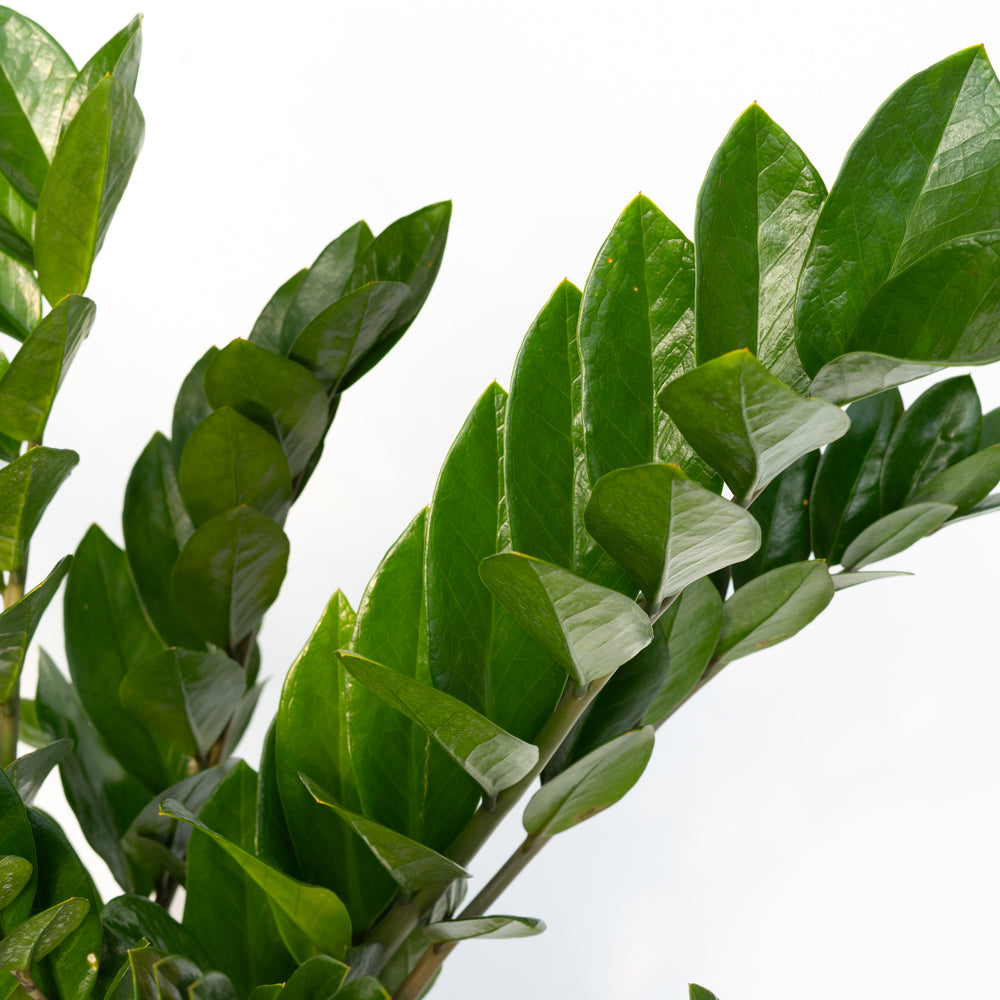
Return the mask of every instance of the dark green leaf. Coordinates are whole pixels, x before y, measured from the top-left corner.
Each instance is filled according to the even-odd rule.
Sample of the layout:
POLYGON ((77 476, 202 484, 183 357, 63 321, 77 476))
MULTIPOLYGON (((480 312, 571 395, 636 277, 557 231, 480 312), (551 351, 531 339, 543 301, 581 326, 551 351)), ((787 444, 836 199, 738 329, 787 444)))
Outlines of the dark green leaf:
POLYGON ((41 319, 41 293, 33 271, 4 253, 0 253, 0 330, 8 333, 20 341, 25 341, 41 319))
POLYGON ((201 525, 240 505, 251 506, 274 521, 283 521, 291 499, 291 477, 288 464, 281 447, 272 435, 230 407, 224 407, 212 413, 192 432, 185 445, 178 473, 178 483, 186 507, 196 525, 201 525))
POLYGON ((0 969, 12 971, 29 969, 69 936, 81 923, 89 908, 87 900, 73 898, 56 905, 32 917, 16 929, 10 932, 0 943, 0 969))
POLYGON ((158 1000, 189 1000, 189 990, 202 975, 202 971, 197 965, 181 955, 172 955, 161 959, 154 964, 153 973, 156 984, 158 1000))
POLYGON ((246 686, 244 670, 226 655, 171 648, 131 668, 121 684, 119 693, 124 706, 182 753, 204 759, 223 732, 246 686))
POLYGON ((210 362, 218 352, 218 348, 213 346, 198 360, 182 382, 174 407, 171 433, 173 457, 175 468, 179 467, 183 450, 190 435, 199 424, 212 413, 212 409, 207 400, 203 386, 204 375, 210 362))
POLYGON ((208 403, 215 408, 230 407, 262 427, 277 439, 287 459, 291 475, 299 475, 322 440, 327 428, 327 399, 322 384, 302 366, 245 340, 235 340, 216 355, 206 369, 203 385, 208 403))
POLYGON ((535 936, 543 932, 546 928, 544 921, 536 918, 530 918, 496 915, 446 921, 427 925, 423 930, 425 937, 433 943, 465 940, 473 938, 484 939, 502 939, 535 936))
POLYGON ((884 458, 892 432, 904 410, 898 390, 893 389, 853 403, 846 411, 851 423, 849 431, 824 451, 809 496, 808 514, 810 519, 812 543, 816 556, 834 564, 838 564, 848 543, 878 518, 880 511, 880 482, 884 458))
POLYGON ((335 995, 335 1000, 390 1000, 389 994, 385 990, 380 981, 372 976, 363 976, 347 981, 335 995))
POLYGON ((934 502, 956 505, 958 514, 966 513, 980 503, 1000 481, 1000 445, 994 445, 958 462, 939 473, 912 494, 912 503, 934 502))
POLYGON ((715 653, 716 662, 726 663, 782 641, 794 635, 809 623, 828 605, 834 594, 834 586, 826 564, 820 561, 806 561, 777 568, 749 582, 734 593, 724 605, 724 622, 715 653))
POLYGON ((818 399, 804 399, 766 371, 747 350, 740 350, 714 359, 673 381, 659 396, 659 402, 702 458, 720 472, 736 496, 745 503, 750 503, 777 474, 807 453, 843 435, 851 424, 840 408, 818 399))
POLYGON ((41 290, 53 305, 68 294, 82 293, 88 284, 93 261, 103 244, 111 220, 123 194, 142 145, 145 120, 132 94, 113 77, 104 77, 87 96, 62 138, 40 194, 36 219, 35 256, 41 290))
POLYGON ((37 885, 36 850, 26 810, 5 770, 0 767, 0 815, 4 820, 0 827, 0 856, 17 856, 28 862, 32 867, 28 880, 14 900, 7 902, 0 916, 0 932, 7 932, 19 925, 29 916, 37 885))
POLYGON ((647 610, 654 616, 666 599, 701 577, 754 554, 760 543, 760 528, 752 515, 692 482, 674 465, 658 464, 616 470, 597 482, 586 510, 586 525, 591 534, 628 572, 643 593, 647 610))
POLYGON ((709 990, 695 984, 689 984, 689 1000, 718 1000, 709 990))
POLYGON ((980 402, 971 378, 966 375, 944 381, 929 388, 910 406, 897 423, 886 450, 881 477, 881 513, 888 513, 908 504, 917 492, 940 472, 974 452, 980 436, 981 422, 980 402))
POLYGON ((68 739, 60 739, 50 742, 45 746, 15 759, 7 768, 8 776, 16 788, 21 799, 25 806, 31 806, 44 781, 51 771, 72 748, 72 741, 68 739))
POLYGON ((160 635, 170 643, 193 649, 202 643, 184 623, 171 589, 170 576, 182 546, 194 531, 194 525, 184 506, 173 462, 170 441, 157 431, 151 439, 133 467, 125 492, 122 525, 129 565, 145 608, 160 635))
POLYGON ((349 970, 347 965, 324 955, 311 958, 301 965, 289 978, 281 994, 283 1000, 331 1000, 343 982, 349 970))
POLYGON ((250 994, 248 1000, 278 1000, 282 993, 284 984, 278 983, 257 986, 250 994))
POLYGON ((77 551, 67 578, 64 613, 67 658, 72 679, 88 715, 111 751, 126 768, 150 788, 163 788, 173 780, 173 771, 146 726, 122 705, 118 690, 128 671, 163 650, 163 643, 150 626, 139 601, 124 553, 95 525, 88 530, 77 551))
POLYGON ((407 896, 434 884, 451 882, 454 878, 467 878, 470 874, 454 862, 428 847, 363 816, 341 807, 329 794, 305 775, 299 775, 301 780, 315 800, 333 810, 363 841, 407 896))
POLYGON ((43 514, 59 487, 79 461, 79 456, 74 451, 37 447, 29 450, 0 471, 0 571, 24 567, 28 543, 43 514))
POLYGON ((257 624, 263 614, 276 598, 286 571, 289 548, 288 538, 274 522, 253 508, 240 506, 205 523, 194 533, 181 550, 171 578, 175 598, 190 627, 201 637, 223 648, 234 648, 257 624))
POLYGON ((957 509, 954 505, 929 502, 910 505, 884 516, 860 533, 845 550, 842 559, 845 570, 854 571, 898 553, 942 525, 957 509))
POLYGON ((652 752, 654 739, 653 726, 647 726, 640 730, 628 732, 591 752, 542 786, 529 801, 523 816, 523 825, 529 835, 549 837, 569 829, 619 801, 641 776, 652 752))
POLYGON ((456 763, 479 783, 487 796, 494 796, 504 789, 515 784, 530 772, 538 760, 538 748, 508 733, 458 699, 388 667, 351 653, 341 652, 339 656, 348 672, 357 680, 387 703, 426 731, 456 763))
POLYGON ((480 564, 480 575, 492 594, 502 603, 529 635, 543 646, 580 688, 612 673, 652 640, 652 630, 646 613, 630 598, 581 578, 559 567, 519 553, 507 552, 488 557, 480 564))
POLYGON ((803 391, 809 382, 796 354, 794 336, 794 306, 797 281, 826 190, 817 172, 797 144, 754 103, 735 123, 712 160, 699 195, 695 224, 697 361, 701 363, 740 348, 747 348, 771 373, 797 391, 803 391))
POLYGON ((127 26, 117 33, 91 57, 77 75, 63 106, 61 116, 61 130, 66 129, 87 97, 103 78, 110 74, 130 92, 134 94, 142 46, 141 31, 142 15, 136 15, 127 26))
POLYGON ((0 703, 6 703, 18 686, 20 674, 29 645, 42 616, 67 572, 72 559, 67 556, 57 564, 45 580, 0 614, 0 703))
POLYGON ((982 416, 981 432, 977 448, 977 450, 981 450, 996 444, 1000 444, 1000 406, 990 411, 982 416))
MULTIPOLYGON (((258 776, 256 826, 256 836, 253 853, 262 860, 287 874, 298 878, 301 874, 280 793, 276 749, 277 718, 275 717, 268 728, 262 749, 258 776)), ((309 710, 316 709, 314 704, 309 710)))
POLYGON ((26 859, 13 855, 0 856, 0 909, 4 908, 13 901, 30 881, 33 870, 33 864, 26 859))
POLYGON ((283 354, 281 338, 282 324, 289 308, 298 290, 308 273, 308 269, 302 269, 281 285, 268 302, 257 319, 248 339, 253 343, 275 354, 283 354))
POLYGON ((136 947, 144 939, 157 949, 167 954, 185 954, 202 967, 208 966, 210 961, 198 941, 188 930, 178 923, 161 907, 148 898, 136 895, 122 895, 108 902, 101 913, 101 921, 106 928, 118 937, 129 947, 136 947))

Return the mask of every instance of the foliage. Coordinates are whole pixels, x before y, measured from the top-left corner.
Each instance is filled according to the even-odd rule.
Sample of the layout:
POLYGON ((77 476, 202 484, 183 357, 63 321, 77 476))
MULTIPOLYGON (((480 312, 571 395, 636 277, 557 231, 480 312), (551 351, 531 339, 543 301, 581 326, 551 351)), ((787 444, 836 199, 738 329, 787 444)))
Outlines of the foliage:
POLYGON ((29 542, 78 455, 42 444, 50 408, 97 311, 82 294, 141 147, 144 120, 133 95, 142 37, 137 17, 80 70, 40 26, 3 7, 0 56, 0 328, 21 345, 0 367, 0 556, 6 594, 0 622, 0 992, 14 998, 419 998, 459 940, 540 934, 542 920, 491 912, 502 890, 552 838, 618 801, 643 774, 659 726, 727 664, 796 634, 826 608, 838 590, 887 575, 867 568, 953 522, 1000 506, 1000 414, 985 414, 968 374, 937 382, 905 410, 896 386, 931 371, 1000 359, 1000 87, 982 47, 962 51, 911 79, 885 102, 856 141, 829 193, 802 150, 755 104, 736 121, 708 169, 691 242, 643 195, 629 203, 601 248, 582 291, 563 281, 530 326, 507 391, 489 385, 458 434, 430 499, 387 553, 355 611, 338 591, 288 672, 257 772, 233 755, 260 693, 259 629, 284 580, 290 545, 282 527, 319 461, 342 395, 386 354, 413 323, 441 265, 451 205, 429 205, 375 235, 359 221, 274 292, 247 338, 205 352, 179 388, 170 439, 156 433, 135 462, 123 502, 123 550, 94 524, 76 549, 26 592, 29 542), (54 766, 82 830, 124 891, 105 905, 62 831, 31 802, 54 766), (21 700, 20 675, 36 625, 64 579, 67 679, 43 651, 35 699, 21 700), (476 851, 540 778, 523 814, 525 841, 469 904, 462 900, 476 851), (181 922, 168 913, 178 886, 185 889, 181 922), (15 760, 18 736, 37 750, 15 760))

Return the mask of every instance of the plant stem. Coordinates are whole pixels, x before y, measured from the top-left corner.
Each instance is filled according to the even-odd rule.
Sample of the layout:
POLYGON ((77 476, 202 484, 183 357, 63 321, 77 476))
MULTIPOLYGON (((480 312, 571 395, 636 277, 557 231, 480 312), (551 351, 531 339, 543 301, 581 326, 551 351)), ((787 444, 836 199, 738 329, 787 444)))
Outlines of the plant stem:
MULTIPOLYGON (((0 706, 0 767, 6 768, 17 756, 19 721, 19 685, 16 681, 9 699, 0 706)), ((5 610, 23 597, 24 591, 25 569, 21 567, 10 571, 3 593, 3 602, 5 610)))
POLYGON ((27 970, 19 970, 10 972, 13 977, 28 996, 33 1000, 49 1000, 46 996, 36 984, 27 970))

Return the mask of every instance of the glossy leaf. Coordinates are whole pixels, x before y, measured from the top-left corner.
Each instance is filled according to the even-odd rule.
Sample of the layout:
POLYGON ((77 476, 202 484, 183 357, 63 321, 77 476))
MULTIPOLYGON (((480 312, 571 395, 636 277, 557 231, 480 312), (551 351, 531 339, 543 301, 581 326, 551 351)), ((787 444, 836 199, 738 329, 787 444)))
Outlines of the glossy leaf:
POLYGON ((520 739, 533 739, 558 702, 566 676, 545 650, 534 644, 511 615, 491 594, 479 576, 480 561, 508 548, 509 531, 503 476, 503 449, 506 394, 495 382, 479 398, 449 451, 435 487, 429 516, 425 565, 427 657, 434 686, 459 699, 520 739))
POLYGON ((812 396, 843 404, 871 395, 942 370, 942 365, 911 362, 876 354, 854 352, 842 356, 824 366, 810 384, 809 391, 812 396))
POLYGON ((31 969, 34 964, 50 952, 78 927, 89 909, 89 904, 86 900, 73 898, 53 906, 30 918, 0 941, 0 969, 12 971, 31 969))
POLYGON ((203 387, 208 403, 215 408, 229 407, 263 428, 276 438, 287 459, 291 476, 299 475, 322 440, 327 428, 327 399, 322 384, 302 366, 244 340, 234 340, 213 357, 205 372, 203 387))
POLYGON ((71 677, 87 714, 111 751, 126 768, 150 788, 161 788, 171 783, 172 771, 146 726, 122 704, 118 690, 128 671, 163 650, 163 643, 151 627, 143 611, 130 574, 125 554, 94 524, 79 545, 67 578, 64 615, 67 656, 71 677))
POLYGON ((346 982, 335 995, 336 1000, 390 1000, 389 995, 378 979, 372 976, 362 976, 346 982))
POLYGON ((689 1000, 717 1000, 716 996, 708 990, 695 984, 689 984, 689 1000))
POLYGON ((203 386, 204 375, 210 362, 218 352, 218 348, 212 346, 194 365, 182 382, 174 407, 171 434, 173 456, 175 468, 179 468, 182 454, 188 439, 196 427, 211 414, 212 408, 206 398, 203 386))
POLYGON ((4 908, 16 898, 27 884, 31 878, 33 867, 31 863, 25 859, 14 855, 0 856, 0 909, 4 908))
POLYGON ((74 294, 58 303, 35 328, 18 351, 0 382, 0 431, 15 440, 40 442, 57 392, 80 345, 88 334, 95 319, 96 307, 92 301, 74 294))
POLYGON ((529 835, 549 837, 569 829, 619 801, 641 776, 652 752, 654 739, 653 726, 647 726, 640 730, 628 732, 591 752, 543 785, 530 800, 523 815, 523 825, 529 835))
POLYGON ((34 267, 33 239, 34 217, 34 208, 17 190, 0 171, 0 252, 7 255, 31 271, 34 267))
MULTIPOLYGON (((277 719, 273 718, 269 726, 263 743, 258 774, 256 827, 253 853, 262 860, 287 874, 299 878, 301 874, 280 793, 276 751, 276 735, 277 719)), ((349 904, 345 898, 345 906, 349 904)))
POLYGON ((507 609, 530 636, 539 642, 580 688, 612 673, 651 641, 652 631, 646 613, 630 598, 581 578, 559 567, 519 553, 507 552, 488 557, 480 565, 480 575, 491 592, 507 609))
POLYGON ((797 281, 826 190, 821 178, 799 147, 757 104, 751 105, 736 121, 711 162, 699 195, 695 221, 697 362, 701 363, 740 348, 747 348, 771 373, 797 391, 803 391, 809 382, 796 354, 794 336, 794 306, 797 281))
POLYGON ((4 253, 0 252, 0 330, 9 334, 19 341, 25 341, 41 319, 41 292, 33 272, 21 263, 4 253))
POLYGON ((31 449, 0 470, 0 570, 16 569, 24 565, 29 541, 46 509, 59 487, 79 461, 79 456, 74 451, 37 447, 31 449))
POLYGON ((268 302, 258 317, 248 337, 249 341, 275 354, 283 354, 281 338, 282 324, 289 308, 294 299, 298 289, 308 273, 308 269, 303 268, 281 285, 268 302))
POLYGON ((981 420, 981 406, 970 376, 960 376, 931 386, 908 408, 896 425, 886 450, 881 475, 881 513, 888 513, 909 503, 916 493, 940 472, 974 452, 980 436, 981 420))
POLYGON ((893 430, 904 410, 898 390, 894 389, 853 403, 846 411, 852 425, 845 435, 829 445, 821 457, 809 497, 808 512, 815 555, 833 564, 838 564, 848 543, 878 518, 880 511, 880 483, 884 458, 893 430))
POLYGON ((853 572, 842 571, 830 575, 836 591, 881 579, 903 576, 912 576, 913 574, 900 571, 873 571, 853 572))
POLYGON ((957 508, 949 504, 930 502, 910 505, 880 518, 858 535, 845 550, 841 560, 846 570, 854 571, 898 553, 940 526, 956 512, 957 508))
POLYGON ((427 732, 461 768, 474 778, 488 796, 494 796, 504 789, 515 784, 529 773, 538 760, 538 748, 508 733, 458 699, 385 666, 351 653, 341 652, 339 658, 351 676, 427 732))
POLYGON ((67 128, 86 98, 106 75, 114 76, 130 93, 134 93, 138 73, 142 42, 141 35, 142 15, 136 15, 127 26, 117 33, 92 56, 76 76, 62 108, 61 127, 63 131, 67 128))
POLYGON ((273 520, 283 521, 291 500, 291 477, 288 464, 281 447, 272 435, 230 407, 224 407, 215 411, 193 430, 184 447, 178 472, 178 484, 186 507, 196 525, 201 525, 241 505, 251 506, 273 520))
POLYGON ((628 572, 643 593, 646 607, 652 615, 660 609, 665 600, 701 577, 752 555, 760 545, 760 527, 750 514, 687 479, 676 466, 660 464, 616 470, 597 482, 586 510, 586 521, 589 532, 628 572))
POLYGON ((205 523, 194 533, 181 550, 171 578, 175 599, 188 624, 200 637, 224 648, 234 648, 256 625, 263 614, 276 598, 286 571, 289 548, 288 538, 274 522, 251 507, 238 507, 205 523))
POLYGON ((410 894, 432 885, 449 882, 456 878, 466 878, 470 875, 462 867, 435 851, 380 824, 342 807, 323 789, 305 775, 299 777, 316 801, 333 810, 364 842, 405 893, 410 894))
POLYGON ((182 753, 204 759, 223 732, 246 685, 245 674, 241 666, 222 653, 207 653, 171 648, 137 664, 125 676, 119 691, 124 706, 182 753))
POLYGON ((18 926, 29 916, 37 885, 37 873, 36 850, 26 810, 5 770, 0 767, 0 814, 5 820, 0 826, 0 856, 15 856, 24 859, 31 867, 28 880, 12 901, 8 901, 0 915, 0 932, 5 933, 18 926))
POLYGON ((265 894, 282 939, 297 962, 304 962, 314 954, 342 955, 350 942, 351 927, 347 912, 340 900, 329 890, 307 885, 282 874, 259 860, 242 848, 209 828, 179 803, 169 799, 163 803, 162 812, 189 823, 208 836, 232 858, 265 894))
POLYGON ((289 978, 281 994, 283 1000, 331 1000, 343 982, 349 970, 348 966, 327 956, 323 955, 314 957, 301 964, 289 978))
POLYGON ((483 939, 503 939, 535 936, 544 932, 547 926, 541 919, 497 915, 445 921, 427 925, 423 930, 425 937, 435 943, 466 940, 474 938, 483 939))
POLYGON ((980 503, 1000 481, 1000 445, 995 445, 976 453, 948 467, 926 483, 911 496, 913 504, 933 502, 955 505, 959 514, 966 513, 980 503))
POLYGON ((67 556, 57 564, 45 580, 0 614, 0 703, 6 703, 17 688, 28 647, 41 618, 69 569, 71 558, 67 556))
POLYGON ((102 924, 129 947, 136 947, 144 938, 156 949, 166 954, 183 954, 189 956, 198 966, 206 967, 211 963, 198 941, 187 929, 177 922, 161 907, 148 898, 132 894, 119 896, 107 903, 101 913, 102 924))
POLYGON ((17 789, 18 794, 25 806, 32 805, 37 794, 46 778, 73 747, 72 741, 68 739, 58 739, 50 742, 43 747, 15 759, 7 768, 8 777, 17 789))
POLYGON ((744 503, 752 502, 775 476, 805 454, 844 435, 850 422, 839 408, 821 400, 802 398, 765 370, 748 351, 742 350, 718 357, 673 381, 660 393, 659 401, 700 456, 721 474, 734 493, 744 503))
POLYGON ((188 1000, 240 1000, 230 979, 220 972, 210 971, 202 976, 188 987, 188 1000))
POLYGON ((194 531, 194 525, 184 506, 173 461, 170 441, 157 431, 151 439, 134 465, 125 490, 122 524, 128 561, 145 609, 160 635, 169 643, 192 648, 203 645, 198 637, 185 625, 171 588, 170 576, 181 548, 194 531))
POLYGON ((834 586, 826 564, 820 561, 806 561, 777 568, 749 582, 734 593, 724 605, 724 621, 714 658, 721 663, 726 663, 790 638, 808 624, 828 605, 834 594, 834 586))
MULTIPOLYGON (((372 232, 364 221, 359 221, 326 246, 307 271, 300 272, 302 279, 297 282, 282 313, 280 324, 274 323, 279 332, 277 338, 269 338, 275 344, 270 349, 281 355, 287 355, 298 336, 317 316, 351 290, 349 283, 357 263, 359 252, 369 246, 373 238, 372 232)), ((276 294, 272 311, 275 315, 280 310, 280 302, 275 302, 276 294)), ((282 294, 290 282, 277 293, 282 294)))
POLYGON ((45 297, 54 304, 68 294, 83 293, 88 283, 93 261, 103 244, 111 220, 119 204, 142 145, 145 120, 132 94, 113 77, 104 77, 87 96, 61 140, 40 195, 36 219, 35 256, 40 286, 45 297))

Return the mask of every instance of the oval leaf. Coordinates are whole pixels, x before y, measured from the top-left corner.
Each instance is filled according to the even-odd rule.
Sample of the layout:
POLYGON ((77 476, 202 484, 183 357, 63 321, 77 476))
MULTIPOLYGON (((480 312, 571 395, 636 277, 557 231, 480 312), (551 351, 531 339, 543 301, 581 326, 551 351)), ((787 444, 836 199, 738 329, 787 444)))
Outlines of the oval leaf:
POLYGON ((504 939, 537 936, 545 931, 546 925, 541 919, 509 916, 505 915, 496 915, 446 921, 429 924, 423 928, 423 933, 427 940, 436 943, 466 940, 474 938, 483 939, 504 939))
POLYGON ((846 570, 855 571, 902 551, 940 526, 956 512, 957 508, 949 504, 929 502, 908 506, 889 514, 875 522, 858 535, 845 550, 842 561, 846 570))

